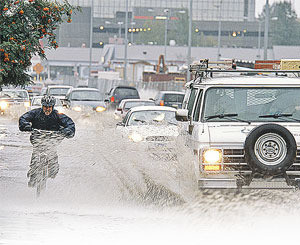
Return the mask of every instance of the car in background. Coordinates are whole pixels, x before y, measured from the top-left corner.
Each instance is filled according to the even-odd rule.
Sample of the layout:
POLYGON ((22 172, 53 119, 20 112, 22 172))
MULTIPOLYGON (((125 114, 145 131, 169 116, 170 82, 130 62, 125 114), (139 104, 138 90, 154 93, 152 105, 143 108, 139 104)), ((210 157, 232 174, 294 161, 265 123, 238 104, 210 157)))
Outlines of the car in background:
POLYGON ((123 99, 140 99, 140 96, 136 88, 135 87, 120 85, 112 88, 111 89, 107 94, 106 92, 107 97, 105 100, 108 109, 115 109, 123 99))
POLYGON ((49 85, 46 90, 46 94, 49 95, 51 95, 62 100, 64 100, 66 95, 71 88, 73 88, 72 86, 64 85, 49 85))
POLYGON ((155 105, 154 101, 150 100, 138 99, 124 99, 124 101, 123 99, 117 108, 116 107, 115 114, 115 118, 118 119, 124 118, 128 110, 134 107, 141 106, 155 106, 155 105))
MULTIPOLYGON (((33 96, 31 100, 31 104, 30 108, 31 110, 33 109, 40 108, 42 107, 41 100, 44 97, 42 96, 33 96)), ((62 103, 60 99, 56 98, 55 108, 54 106, 54 108, 60 113, 64 113, 65 111, 65 110, 62 103)))
POLYGON ((167 106, 177 108, 181 108, 185 94, 184 92, 170 91, 160 91, 156 96, 154 99, 155 104, 159 106, 167 106))
POLYGON ((77 112, 84 112, 91 111, 102 112, 106 110, 106 106, 104 100, 103 101, 103 96, 98 89, 92 88, 72 88, 74 89, 70 89, 66 96, 65 106, 70 109, 77 112))
POLYGON ((162 106, 161 107, 155 106, 141 106, 132 108, 129 110, 123 120, 117 124, 117 131, 121 133, 123 137, 127 137, 131 142, 136 143, 150 153, 150 156, 159 160, 176 160, 177 156, 176 151, 176 139, 179 134, 176 118, 175 117, 176 109, 174 108, 162 106))
POLYGON ((42 96, 46 95, 47 87, 43 87, 41 90, 40 95, 42 96))
POLYGON ((3 113, 8 111, 13 108, 16 108, 27 111, 30 107, 30 101, 28 92, 24 89, 3 89, 0 93, 0 111, 3 115, 3 113))

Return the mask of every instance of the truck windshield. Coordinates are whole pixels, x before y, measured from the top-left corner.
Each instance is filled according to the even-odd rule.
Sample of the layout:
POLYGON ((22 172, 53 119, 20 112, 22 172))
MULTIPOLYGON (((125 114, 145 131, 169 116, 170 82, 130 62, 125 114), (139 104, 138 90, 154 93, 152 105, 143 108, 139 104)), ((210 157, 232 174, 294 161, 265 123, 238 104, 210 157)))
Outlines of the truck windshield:
POLYGON ((202 120, 206 121, 209 117, 209 122, 216 121, 232 121, 225 117, 215 117, 215 115, 237 114, 236 118, 253 122, 284 122, 288 121, 292 122, 300 119, 300 88, 295 87, 293 88, 283 88, 279 87, 275 88, 240 87, 236 88, 225 88, 215 87, 207 90, 205 95, 204 110, 202 114, 202 120), (292 115, 290 116, 265 116, 267 115, 292 115))

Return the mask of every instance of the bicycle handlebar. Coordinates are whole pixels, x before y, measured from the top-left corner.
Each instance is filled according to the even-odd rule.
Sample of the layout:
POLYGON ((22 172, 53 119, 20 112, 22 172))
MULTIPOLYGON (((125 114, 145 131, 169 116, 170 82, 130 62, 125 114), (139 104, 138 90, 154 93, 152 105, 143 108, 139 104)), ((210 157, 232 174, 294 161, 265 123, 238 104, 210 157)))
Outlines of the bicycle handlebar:
POLYGON ((57 131, 45 130, 33 128, 32 131, 32 133, 35 133, 47 135, 53 135, 64 136, 64 135, 61 131, 57 131))

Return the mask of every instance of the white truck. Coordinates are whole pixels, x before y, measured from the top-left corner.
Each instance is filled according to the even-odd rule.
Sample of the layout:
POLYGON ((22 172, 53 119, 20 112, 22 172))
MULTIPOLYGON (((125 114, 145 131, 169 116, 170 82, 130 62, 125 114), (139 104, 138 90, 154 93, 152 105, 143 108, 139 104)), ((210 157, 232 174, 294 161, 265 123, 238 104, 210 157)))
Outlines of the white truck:
MULTIPOLYGON (((177 110, 176 116, 178 121, 186 121, 187 145, 192 149, 199 189, 283 189, 300 187, 300 78, 291 78, 284 76, 265 76, 259 75, 210 78, 214 71, 198 66, 197 70, 198 78, 188 84, 182 109, 177 110)), ((279 71, 278 73, 284 74, 300 71, 279 71)))

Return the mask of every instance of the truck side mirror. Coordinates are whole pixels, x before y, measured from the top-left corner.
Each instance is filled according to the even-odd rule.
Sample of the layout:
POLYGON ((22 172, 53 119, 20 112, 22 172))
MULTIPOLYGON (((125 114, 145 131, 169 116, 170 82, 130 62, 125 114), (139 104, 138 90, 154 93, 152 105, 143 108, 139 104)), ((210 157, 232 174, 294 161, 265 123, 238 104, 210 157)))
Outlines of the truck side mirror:
POLYGON ((186 109, 178 109, 176 112, 175 117, 177 121, 188 121, 188 110, 186 109))

